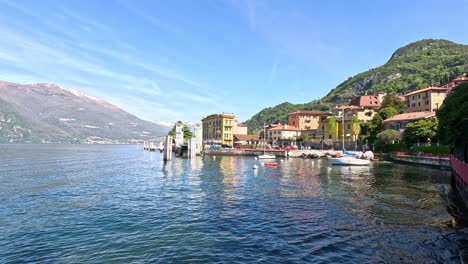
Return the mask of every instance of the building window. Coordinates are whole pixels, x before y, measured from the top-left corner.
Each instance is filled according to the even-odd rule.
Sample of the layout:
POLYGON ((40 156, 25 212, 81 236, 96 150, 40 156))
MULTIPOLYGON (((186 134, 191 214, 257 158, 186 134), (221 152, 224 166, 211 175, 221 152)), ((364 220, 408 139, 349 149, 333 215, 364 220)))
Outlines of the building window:
POLYGON ((418 102, 418 106, 420 106, 420 102, 418 102))

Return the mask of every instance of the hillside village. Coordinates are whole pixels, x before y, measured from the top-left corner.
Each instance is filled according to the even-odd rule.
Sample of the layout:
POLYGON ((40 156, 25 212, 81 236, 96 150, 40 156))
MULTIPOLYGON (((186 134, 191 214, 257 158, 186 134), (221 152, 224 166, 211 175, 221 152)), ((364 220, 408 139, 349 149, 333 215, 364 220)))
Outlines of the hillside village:
MULTIPOLYGON (((428 87, 410 92, 404 95, 387 94, 383 93, 358 96, 351 100, 349 104, 337 106, 331 111, 301 110, 288 113, 287 123, 265 124, 265 138, 270 147, 274 147, 325 148, 339 148, 344 147, 349 149, 368 148, 378 143, 378 136, 382 142, 389 139, 386 134, 390 134, 390 141, 403 140, 403 132, 407 126, 421 120, 435 120, 436 112, 442 105, 446 96, 463 83, 468 82, 468 77, 462 76, 440 87, 428 87)), ((210 115, 202 119, 203 139, 204 145, 210 145, 241 148, 250 148, 263 142, 263 130, 253 134, 248 134, 248 130, 246 125, 235 120, 235 115, 230 113, 223 113, 210 115)))

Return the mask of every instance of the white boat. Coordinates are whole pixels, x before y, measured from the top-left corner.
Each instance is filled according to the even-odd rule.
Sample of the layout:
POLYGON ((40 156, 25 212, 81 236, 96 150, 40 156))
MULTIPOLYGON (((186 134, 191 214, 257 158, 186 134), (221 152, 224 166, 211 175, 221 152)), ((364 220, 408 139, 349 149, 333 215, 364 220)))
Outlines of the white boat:
POLYGON ((259 155, 258 158, 259 159, 274 159, 277 157, 274 155, 264 153, 266 152, 265 147, 266 149, 266 142, 265 138, 266 132, 266 127, 264 124, 264 142, 263 151, 263 155, 259 155))
POLYGON ((259 154, 258 159, 275 159, 276 157, 275 155, 265 154, 261 155, 260 156, 259 154))
POLYGON ((338 158, 329 157, 328 159, 331 163, 333 165, 346 165, 363 166, 367 166, 371 164, 370 160, 366 159, 360 159, 355 157, 349 156, 346 156, 342 157, 336 157, 338 158))

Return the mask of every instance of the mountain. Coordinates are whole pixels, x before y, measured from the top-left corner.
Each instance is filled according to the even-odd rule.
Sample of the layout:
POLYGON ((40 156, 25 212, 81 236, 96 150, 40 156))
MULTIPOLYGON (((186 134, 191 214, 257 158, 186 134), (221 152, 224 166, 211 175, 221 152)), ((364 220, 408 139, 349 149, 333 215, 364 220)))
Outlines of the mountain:
POLYGON ((264 123, 287 122, 287 112, 290 112, 302 109, 307 110, 312 109, 327 110, 325 106, 330 107, 339 104, 347 104, 350 99, 358 95, 369 94, 381 92, 389 93, 393 92, 402 94, 425 87, 442 85, 459 76, 468 72, 468 46, 445 40, 426 39, 409 44, 396 50, 390 58, 388 62, 381 66, 358 74, 349 78, 340 84, 319 101, 314 101, 304 104, 293 104, 286 102, 273 107, 266 108, 262 110, 247 121, 250 130, 257 130, 264 123))
POLYGON ((142 120, 107 102, 84 94, 76 90, 67 90, 56 85, 42 83, 25 85, 0 81, 0 143, 38 143, 42 142, 61 143, 124 143, 136 140, 146 140, 153 139, 163 136, 169 131, 168 127, 142 120))
POLYGON ((356 75, 347 79, 329 92, 322 100, 327 101, 341 103, 351 98, 357 94, 384 92, 406 93, 421 88, 431 86, 437 86, 445 84, 464 73, 468 73, 468 46, 456 43, 446 40, 439 40, 427 39, 412 43, 396 50, 393 54, 388 62, 381 66, 356 75))

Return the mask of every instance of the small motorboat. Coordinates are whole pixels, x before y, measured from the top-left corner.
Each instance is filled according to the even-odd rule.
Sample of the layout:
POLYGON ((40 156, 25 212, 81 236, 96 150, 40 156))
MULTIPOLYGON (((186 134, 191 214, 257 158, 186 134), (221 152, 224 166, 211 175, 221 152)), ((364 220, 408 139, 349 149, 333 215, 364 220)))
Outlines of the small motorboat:
POLYGON ((275 162, 265 162, 264 165, 270 167, 277 167, 277 163, 275 162))
POLYGON ((333 158, 335 157, 329 157, 328 159, 331 163, 333 165, 347 165, 362 166, 366 166, 370 165, 371 161, 367 159, 361 159, 351 156, 341 156, 343 157, 339 157, 333 158))
POLYGON ((276 157, 275 155, 265 154, 261 155, 260 156, 259 154, 258 159, 275 159, 276 157))

